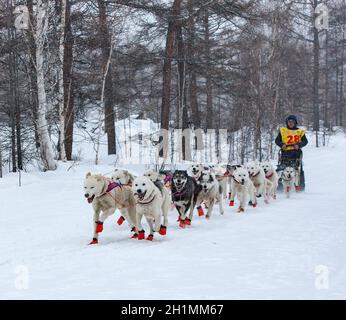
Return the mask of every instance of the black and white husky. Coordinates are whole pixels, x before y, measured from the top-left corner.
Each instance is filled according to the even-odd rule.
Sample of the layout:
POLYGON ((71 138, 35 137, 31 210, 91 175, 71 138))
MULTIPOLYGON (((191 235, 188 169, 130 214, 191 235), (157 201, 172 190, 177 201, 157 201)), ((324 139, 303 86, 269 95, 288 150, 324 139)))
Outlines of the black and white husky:
POLYGON ((216 178, 214 174, 210 173, 204 172, 199 179, 199 184, 202 189, 198 196, 197 203, 199 213, 201 209, 201 205, 204 201, 208 207, 207 215, 206 213, 206 218, 209 219, 212 213, 214 204, 218 202, 220 210, 221 215, 225 214, 224 213, 223 202, 223 193, 222 186, 216 178))
POLYGON ((193 210, 196 204, 197 198, 201 190, 201 186, 197 184, 196 180, 188 175, 187 171, 181 170, 177 170, 173 173, 172 184, 172 200, 179 214, 179 226, 184 229, 186 225, 190 225, 193 217, 193 210), (189 210, 189 217, 187 217, 187 213, 189 210))

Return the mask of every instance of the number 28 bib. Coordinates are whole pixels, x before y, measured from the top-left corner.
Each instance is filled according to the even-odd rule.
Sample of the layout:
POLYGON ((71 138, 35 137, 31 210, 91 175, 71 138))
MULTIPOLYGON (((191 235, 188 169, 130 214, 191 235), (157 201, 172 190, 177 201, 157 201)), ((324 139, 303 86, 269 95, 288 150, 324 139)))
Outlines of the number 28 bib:
POLYGON ((282 142, 287 146, 285 150, 292 150, 294 149, 293 145, 296 144, 300 143, 305 133, 304 134, 304 130, 301 129, 291 130, 287 128, 283 127, 281 128, 280 129, 281 136, 282 138, 282 142))

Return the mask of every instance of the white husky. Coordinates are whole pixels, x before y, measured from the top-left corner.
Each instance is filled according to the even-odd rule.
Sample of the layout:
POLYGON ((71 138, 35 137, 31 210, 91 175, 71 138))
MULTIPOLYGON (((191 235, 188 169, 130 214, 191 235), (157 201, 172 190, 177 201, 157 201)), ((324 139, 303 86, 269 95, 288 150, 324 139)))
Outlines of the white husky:
POLYGON ((291 197, 290 196, 290 192, 294 189, 294 187, 296 176, 296 172, 294 168, 292 167, 286 167, 283 171, 281 177, 284 190, 285 193, 287 198, 291 197))
POLYGON ((111 179, 112 177, 112 180, 118 183, 123 185, 127 185, 131 186, 133 181, 135 177, 129 172, 127 170, 123 170, 117 169, 113 172, 111 179))
POLYGON ((94 211, 94 232, 93 239, 90 244, 98 244, 98 234, 103 231, 103 222, 118 209, 120 210, 123 217, 127 220, 133 231, 135 231, 136 212, 135 209, 135 199, 130 187, 126 186, 121 186, 113 182, 109 179, 101 175, 93 175, 89 172, 86 176, 84 183, 84 194, 88 201, 88 202, 92 204, 94 211))
POLYGON ((278 182, 279 178, 277 173, 270 161, 266 161, 261 164, 262 169, 264 170, 266 179, 267 179, 272 182, 272 189, 271 187, 268 191, 270 196, 272 196, 275 200, 277 196, 277 194, 278 182))
POLYGON ((234 200, 236 195, 240 203, 238 210, 239 213, 244 212, 247 201, 249 196, 253 208, 257 206, 257 202, 255 194, 256 190, 249 176, 248 172, 245 168, 241 167, 237 167, 233 172, 232 176, 231 187, 230 206, 234 206, 234 200))
POLYGON ((189 173, 190 172, 192 177, 197 181, 200 177, 203 171, 205 170, 203 165, 201 164, 192 164, 189 169, 189 173))
POLYGON ((268 193, 269 191, 272 187, 272 182, 267 179, 266 179, 264 170, 262 168, 257 161, 251 161, 253 162, 249 162, 246 166, 246 170, 247 169, 251 180, 256 189, 256 197, 259 197, 264 196, 265 203, 269 203, 269 198, 268 193))
POLYGON ((197 207, 200 207, 202 202, 208 203, 208 208, 206 218, 209 219, 212 213, 214 204, 219 201, 219 208, 222 215, 224 214, 223 201, 223 192, 222 187, 216 178, 214 174, 205 172, 199 178, 198 182, 202 188, 198 196, 197 201, 197 207))
POLYGON ((136 200, 136 219, 138 235, 138 240, 143 240, 145 237, 145 232, 142 226, 141 222, 143 215, 144 215, 150 227, 150 233, 146 240, 152 241, 154 236, 154 231, 158 232, 162 235, 166 235, 168 220, 167 214, 170 206, 169 198, 165 200, 162 192, 148 177, 142 176, 144 177, 137 177, 133 182, 132 189, 134 193, 136 200))

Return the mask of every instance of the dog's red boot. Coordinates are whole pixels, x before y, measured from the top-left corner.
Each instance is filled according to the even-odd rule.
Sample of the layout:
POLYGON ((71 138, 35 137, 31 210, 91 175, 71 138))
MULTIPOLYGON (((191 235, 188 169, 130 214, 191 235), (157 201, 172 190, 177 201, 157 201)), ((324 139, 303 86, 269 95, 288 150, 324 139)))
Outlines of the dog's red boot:
POLYGON ((98 239, 94 238, 93 238, 91 242, 88 244, 91 245, 98 244, 98 239))
POLYGON ((191 225, 191 220, 188 218, 185 219, 185 224, 189 226, 191 225))
POLYGON ((165 236, 167 233, 167 227, 162 225, 161 226, 159 232, 160 235, 165 236))
POLYGON ((141 231, 139 231, 138 234, 138 240, 144 240, 145 238, 145 231, 143 230, 141 231))
POLYGON ((121 217, 117 220, 117 224, 119 225, 122 225, 125 220, 126 219, 122 216, 119 216, 121 217))
POLYGON ((229 202, 229 206, 232 207, 234 206, 234 200, 232 200, 229 202))
POLYGON ((103 222, 99 221, 97 221, 96 224, 96 233, 101 233, 103 230, 103 222))
POLYGON ((197 208, 198 214, 199 216, 203 216, 204 214, 203 208, 200 206, 198 207, 197 208))
POLYGON ((257 207, 257 202, 256 202, 251 205, 255 208, 257 207))
POLYGON ((300 192, 301 191, 301 187, 299 186, 295 186, 295 190, 296 192, 300 192))
POLYGON ((177 222, 180 222, 181 220, 180 216, 178 216, 177 222))
POLYGON ((153 241, 154 236, 151 234, 146 238, 146 240, 151 241, 153 241))
POLYGON ((137 239, 138 238, 138 234, 136 233, 135 233, 130 237, 133 239, 137 239))
POLYGON ((134 227, 136 226, 132 227, 131 232, 136 232, 136 227, 134 227))
POLYGON ((185 228, 186 227, 185 220, 180 220, 179 225, 180 228, 185 228))

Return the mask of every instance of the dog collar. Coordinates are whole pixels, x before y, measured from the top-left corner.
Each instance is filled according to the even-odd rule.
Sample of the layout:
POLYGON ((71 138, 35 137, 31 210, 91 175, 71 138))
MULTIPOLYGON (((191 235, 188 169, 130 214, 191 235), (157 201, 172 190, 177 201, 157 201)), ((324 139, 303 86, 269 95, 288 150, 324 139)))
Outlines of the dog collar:
POLYGON ((274 172, 272 172, 268 177, 266 174, 266 178, 271 178, 273 176, 274 172))

